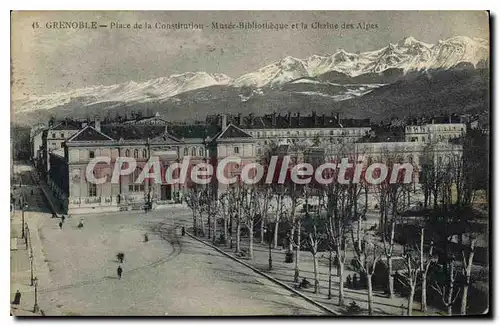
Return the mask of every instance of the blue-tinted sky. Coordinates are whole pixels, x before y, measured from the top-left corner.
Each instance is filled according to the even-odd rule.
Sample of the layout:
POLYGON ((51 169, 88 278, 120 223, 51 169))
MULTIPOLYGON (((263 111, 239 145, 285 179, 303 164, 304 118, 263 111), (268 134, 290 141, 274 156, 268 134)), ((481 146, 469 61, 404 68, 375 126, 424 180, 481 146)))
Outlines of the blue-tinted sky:
POLYGON ((12 59, 14 70, 15 91, 28 94, 42 94, 101 84, 108 85, 133 80, 138 82, 153 78, 191 71, 220 72, 234 78, 290 55, 299 58, 304 58, 314 54, 322 55, 332 53, 341 47, 350 52, 375 50, 408 36, 412 36, 423 42, 431 43, 457 35, 489 39, 489 30, 487 12, 383 11, 378 12, 346 11, 301 12, 32 12, 14 13, 12 17, 12 59), (112 21, 132 24, 149 22, 154 28, 154 23, 194 22, 205 26, 204 30, 187 30, 181 31, 150 29, 111 30, 107 29, 87 30, 53 29, 49 30, 43 27, 49 21, 96 21, 109 25, 112 21), (264 31, 252 30, 212 30, 212 22, 226 23, 240 21, 270 22, 291 24, 303 22, 310 26, 305 30, 264 31), (330 23, 363 23, 376 24, 378 28, 367 31, 359 30, 315 30, 310 27, 313 22, 330 23), (43 28, 33 29, 35 21, 43 28))

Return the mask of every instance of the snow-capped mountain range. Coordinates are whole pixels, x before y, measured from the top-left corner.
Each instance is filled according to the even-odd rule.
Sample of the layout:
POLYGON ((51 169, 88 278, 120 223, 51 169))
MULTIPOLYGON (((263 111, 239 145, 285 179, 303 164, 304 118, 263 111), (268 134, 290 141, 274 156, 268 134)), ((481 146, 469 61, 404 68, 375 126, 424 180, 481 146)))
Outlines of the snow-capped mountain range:
POLYGON ((433 45, 421 42, 412 37, 407 37, 395 44, 391 44, 379 50, 361 53, 350 53, 341 49, 330 55, 321 56, 313 55, 304 59, 299 59, 289 56, 257 70, 233 79, 223 74, 211 74, 204 72, 191 72, 153 79, 138 83, 133 81, 109 86, 93 86, 65 92, 59 92, 39 96, 33 95, 17 97, 14 91, 13 97, 14 109, 15 113, 26 113, 38 110, 46 110, 61 106, 75 100, 87 105, 105 102, 135 102, 162 101, 184 92, 216 85, 232 87, 250 87, 254 88, 277 87, 294 80, 305 77, 315 77, 330 72, 339 72, 351 77, 357 76, 368 73, 380 73, 388 69, 395 68, 401 69, 405 72, 433 69, 448 69, 460 63, 469 63, 475 66, 482 61, 489 61, 489 45, 487 40, 462 36, 456 36, 437 43, 433 45))

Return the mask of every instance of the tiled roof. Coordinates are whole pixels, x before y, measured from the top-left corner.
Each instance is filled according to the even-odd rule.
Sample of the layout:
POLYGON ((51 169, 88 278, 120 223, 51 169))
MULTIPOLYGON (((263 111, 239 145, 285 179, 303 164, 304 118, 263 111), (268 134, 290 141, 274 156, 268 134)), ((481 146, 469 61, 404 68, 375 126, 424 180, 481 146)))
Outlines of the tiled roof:
POLYGON ((217 135, 220 131, 220 127, 216 125, 202 124, 194 124, 190 125, 176 125, 168 127, 168 132, 178 139, 184 138, 188 139, 191 138, 197 138, 204 139, 208 137, 212 138, 217 135))
MULTIPOLYGON (((255 116, 251 115, 247 116, 227 116, 227 122, 244 129, 269 129, 274 128, 278 129, 293 128, 325 128, 370 127, 370 119, 341 119, 339 120, 337 116, 332 116, 312 114, 308 115, 292 114, 287 114, 283 115, 277 114, 268 114, 263 116, 255 116)), ((217 116, 212 116, 208 119, 213 123, 217 123, 217 116)))
POLYGON ((75 134, 75 135, 68 139, 69 142, 80 141, 95 141, 108 140, 112 140, 112 138, 101 132, 97 130, 91 126, 87 126, 79 132, 75 134))
POLYGON ((228 127, 217 136, 217 139, 237 138, 251 138, 253 137, 241 129, 231 124, 228 127))
POLYGON ((48 128, 51 130, 80 130, 81 128, 81 124, 75 121, 71 120, 67 119, 69 120, 64 120, 56 123, 51 127, 48 128))
POLYGON ((128 140, 145 140, 155 138, 161 135, 165 132, 165 127, 156 125, 104 125, 100 128, 102 132, 117 140, 121 139, 128 140))

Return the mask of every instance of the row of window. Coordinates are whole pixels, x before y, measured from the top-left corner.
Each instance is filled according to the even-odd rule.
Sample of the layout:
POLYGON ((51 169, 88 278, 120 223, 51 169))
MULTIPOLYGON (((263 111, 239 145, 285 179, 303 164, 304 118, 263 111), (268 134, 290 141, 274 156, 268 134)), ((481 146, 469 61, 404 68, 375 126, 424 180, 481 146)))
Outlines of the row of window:
MULTIPOLYGON (((52 137, 53 139, 57 138, 57 134, 56 133, 52 133, 52 137)), ((60 138, 65 138, 65 136, 63 132, 60 133, 60 138)))
POLYGON ((296 136, 303 136, 310 137, 324 135, 324 136, 329 135, 365 135, 368 131, 364 129, 337 129, 335 130, 325 130, 319 131, 303 130, 305 131, 300 130, 290 131, 291 130, 283 131, 250 131, 249 134, 258 138, 263 137, 273 137, 296 136))

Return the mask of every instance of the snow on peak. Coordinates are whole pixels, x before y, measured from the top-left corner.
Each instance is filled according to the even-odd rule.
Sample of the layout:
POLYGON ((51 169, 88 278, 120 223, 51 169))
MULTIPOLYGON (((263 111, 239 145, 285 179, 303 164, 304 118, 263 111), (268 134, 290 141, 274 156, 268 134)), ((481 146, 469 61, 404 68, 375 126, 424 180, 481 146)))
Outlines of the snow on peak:
POLYGON ((42 109, 48 109, 68 103, 75 98, 81 99, 82 103, 90 104, 104 102, 111 102, 144 101, 162 99, 174 96, 180 93, 200 88, 216 85, 226 85, 231 82, 231 78, 223 74, 218 73, 214 74, 210 74, 205 72, 186 72, 188 73, 177 74, 166 77, 161 77, 141 82, 130 81, 119 84, 107 86, 100 85, 77 89, 66 92, 58 92, 40 96, 35 95, 14 99, 14 107, 17 112, 25 112, 42 109))

